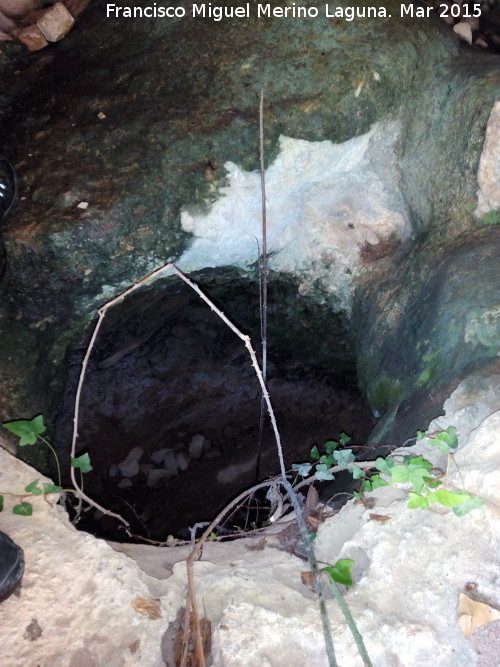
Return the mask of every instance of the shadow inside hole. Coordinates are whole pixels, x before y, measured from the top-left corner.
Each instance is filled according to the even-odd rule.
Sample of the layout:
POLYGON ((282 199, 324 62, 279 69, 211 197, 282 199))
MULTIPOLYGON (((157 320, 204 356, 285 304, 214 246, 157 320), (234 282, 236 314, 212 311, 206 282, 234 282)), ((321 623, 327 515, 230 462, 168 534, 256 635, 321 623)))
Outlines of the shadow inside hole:
MULTIPOLYGON (((94 470, 85 476, 85 490, 95 501, 128 519, 133 533, 157 540, 166 540, 169 534, 186 538, 193 523, 211 520, 230 499, 255 482, 256 451, 259 433, 260 388, 245 345, 191 289, 174 278, 137 292, 108 312, 91 356, 82 393, 77 455, 88 450, 94 470)), ((268 386, 281 435, 286 465, 308 460, 310 448, 347 431, 356 443, 365 442, 372 425, 372 414, 357 391, 353 348, 343 321, 326 305, 300 295, 296 282, 272 276, 269 285, 268 338, 268 386)), ((260 348, 259 283, 221 270, 201 272, 194 278, 233 322, 251 337, 255 349, 260 348)), ((71 353, 64 405, 57 420, 55 442, 68 471, 74 397, 84 351, 83 347, 71 353)), ((77 526, 99 536, 117 540, 127 539, 118 521, 91 510, 85 513, 77 526)), ((266 417, 263 441, 260 480, 279 473, 274 434, 266 417)))

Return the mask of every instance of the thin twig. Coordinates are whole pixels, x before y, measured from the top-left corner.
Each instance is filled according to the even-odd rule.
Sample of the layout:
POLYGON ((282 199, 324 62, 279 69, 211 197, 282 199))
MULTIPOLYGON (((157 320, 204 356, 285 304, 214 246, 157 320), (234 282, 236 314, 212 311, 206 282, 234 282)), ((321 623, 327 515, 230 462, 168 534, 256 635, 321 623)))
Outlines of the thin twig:
MULTIPOLYGON (((280 466, 281 476, 279 483, 285 487, 294 507, 299 528, 304 541, 310 566, 313 573, 322 622, 325 644, 330 667, 336 667, 337 663, 334 654, 330 624, 326 608, 325 596, 322 581, 319 575, 319 570, 297 496, 287 479, 280 434, 278 429, 275 415, 261 369, 249 337, 243 334, 211 300, 203 293, 201 289, 179 270, 176 266, 172 265, 172 270, 202 298, 209 306, 245 344, 251 359, 268 411, 275 437, 280 466)), ((193 619, 195 635, 196 650, 201 667, 205 667, 201 638, 201 632, 197 610, 193 576, 193 561, 200 550, 205 539, 220 520, 220 514, 209 526, 193 549, 187 560, 188 584, 188 591, 193 613, 193 619)), ((222 516, 238 502, 248 496, 249 491, 245 491, 233 501, 222 511, 222 516)), ((250 492, 269 485, 269 481, 253 486, 250 492)))
POLYGON ((262 235, 262 372, 265 381, 267 378, 267 326, 268 304, 268 267, 267 244, 267 220, 266 201, 265 178, 264 132, 264 90, 262 89, 260 94, 259 117, 260 168, 261 176, 262 235))
POLYGON ((249 490, 242 493, 227 505, 208 526, 198 541, 193 547, 186 561, 187 566, 188 593, 193 615, 193 621, 195 636, 195 643, 199 661, 199 667, 205 667, 205 662, 202 644, 201 630, 199 620, 194 583, 193 562, 199 559, 202 547, 205 541, 215 527, 231 509, 246 498, 250 494, 261 488, 276 484, 276 480, 271 480, 256 485, 249 490))
MULTIPOLYGON (((267 214, 266 207, 265 174, 264 133, 264 90, 262 89, 260 94, 259 115, 259 135, 260 157, 261 192, 262 257, 262 261, 259 279, 259 296, 262 354, 262 371, 265 383, 267 380, 267 326, 268 304, 267 231, 267 214)), ((260 474, 265 415, 265 403, 263 395, 261 393, 259 421, 259 432, 257 448, 255 472, 255 481, 258 482, 260 474)))
MULTIPOLYGON (((76 458, 76 447, 78 435, 79 416, 81 393, 86 373, 87 365, 101 326, 108 310, 113 306, 121 301, 140 287, 162 275, 174 265, 167 263, 136 283, 114 298, 109 301, 98 310, 98 319, 93 332, 83 360, 75 397, 75 404, 73 422, 73 430, 70 456, 72 459, 76 458)), ((85 494, 77 481, 75 473, 75 468, 71 465, 70 470, 71 480, 78 496, 105 514, 116 518, 125 525, 127 533, 130 535, 130 524, 119 514, 105 508, 85 494)))

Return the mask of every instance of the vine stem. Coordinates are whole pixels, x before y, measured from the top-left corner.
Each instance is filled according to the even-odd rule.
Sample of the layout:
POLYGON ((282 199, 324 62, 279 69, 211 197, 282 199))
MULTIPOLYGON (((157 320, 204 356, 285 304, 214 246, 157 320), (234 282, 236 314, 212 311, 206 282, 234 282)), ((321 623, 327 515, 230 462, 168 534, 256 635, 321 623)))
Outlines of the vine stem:
POLYGON ((356 643, 357 648, 360 655, 363 660, 365 667, 373 667, 362 638, 347 604, 344 599, 335 581, 328 575, 328 584, 335 597, 336 600, 344 616, 356 643))
POLYGON ((52 452, 53 453, 57 468, 58 476, 58 485, 62 487, 62 480, 60 467, 59 460, 58 456, 55 450, 48 440, 43 437, 42 435, 38 434, 37 433, 37 437, 43 442, 47 445, 52 452))

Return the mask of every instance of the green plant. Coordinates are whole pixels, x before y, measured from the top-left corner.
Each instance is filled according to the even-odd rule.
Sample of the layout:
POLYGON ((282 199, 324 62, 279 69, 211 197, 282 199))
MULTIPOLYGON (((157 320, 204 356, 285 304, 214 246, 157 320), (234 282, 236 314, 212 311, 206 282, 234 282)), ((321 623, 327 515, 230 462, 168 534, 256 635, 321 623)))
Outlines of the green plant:
MULTIPOLYGON (((411 509, 419 508, 428 509, 431 504, 437 503, 447 507, 451 507, 456 516, 462 516, 474 509, 482 507, 483 502, 480 498, 471 495, 464 491, 453 491, 442 488, 441 471, 435 469, 432 463, 422 456, 414 457, 407 455, 398 455, 384 458, 379 457, 375 462, 375 468, 389 479, 389 483, 381 478, 379 474, 374 475, 369 479, 364 479, 361 485, 361 493, 354 494, 361 500, 364 493, 369 492, 378 487, 390 484, 409 484, 414 488, 408 492, 409 501, 407 506, 411 509)), ((458 440, 455 427, 449 426, 446 430, 435 434, 427 435, 419 430, 417 434, 417 441, 426 438, 431 446, 437 447, 440 451, 451 456, 453 451, 458 447, 458 440)), ((365 472, 353 465, 353 476, 358 479, 367 476, 365 472)))
MULTIPOLYGON (((63 490, 62 486, 60 465, 58 456, 54 448, 51 444, 43 435, 46 430, 42 414, 30 419, 24 419, 6 422, 3 423, 3 427, 19 437, 19 446, 23 446, 34 445, 41 442, 47 446, 51 451, 54 457, 56 464, 58 476, 58 485, 47 483, 43 483, 41 489, 39 485, 39 479, 32 481, 24 488, 26 495, 6 494, 5 495, 12 495, 21 499, 20 503, 14 506, 12 510, 14 514, 28 516, 32 514, 32 507, 31 503, 24 500, 25 497, 47 495, 54 493, 58 493, 63 490)), ((71 466, 80 469, 81 478, 83 484, 83 474, 92 470, 89 455, 86 453, 78 457, 71 459, 71 466)), ((0 511, 3 511, 4 496, 0 494, 0 511)))
POLYGON ((351 449, 344 449, 336 451, 339 446, 344 447, 352 438, 343 432, 339 435, 339 441, 332 440, 326 441, 324 447, 325 451, 322 455, 317 446, 313 446, 310 452, 311 459, 318 462, 314 464, 309 463, 293 464, 291 469, 303 477, 307 477, 315 464, 314 480, 331 480, 335 479, 329 468, 335 465, 347 468, 348 464, 354 462, 355 458, 351 449))
POLYGON ((495 225, 499 223, 500 223, 500 211, 496 210, 492 210, 488 212, 481 218, 482 223, 485 225, 495 225))
MULTIPOLYGON (((361 480, 360 491, 353 494, 359 500, 365 501, 365 494, 385 485, 406 484, 412 487, 408 492, 408 508, 413 509, 417 508, 428 509, 434 502, 451 508, 456 516, 462 516, 473 510, 483 506, 483 499, 460 490, 449 490, 443 487, 443 472, 434 468, 433 464, 422 456, 414 457, 410 455, 399 454, 357 464, 351 449, 333 451, 339 445, 336 441, 328 441, 325 445, 325 453, 321 455, 316 445, 311 450, 311 458, 317 461, 315 474, 295 487, 297 489, 304 484, 317 480, 329 480, 334 479, 333 473, 347 469, 351 471, 354 479, 361 480), (379 472, 373 473, 373 468, 379 472)), ((459 446, 455 427, 449 426, 446 430, 431 434, 418 431, 416 440, 426 439, 431 447, 436 447, 452 459, 453 451, 459 446)), ((308 476, 314 464, 309 463, 293 464, 292 469, 304 478, 308 476)), ((339 444, 347 444, 350 439, 342 433, 339 444)))

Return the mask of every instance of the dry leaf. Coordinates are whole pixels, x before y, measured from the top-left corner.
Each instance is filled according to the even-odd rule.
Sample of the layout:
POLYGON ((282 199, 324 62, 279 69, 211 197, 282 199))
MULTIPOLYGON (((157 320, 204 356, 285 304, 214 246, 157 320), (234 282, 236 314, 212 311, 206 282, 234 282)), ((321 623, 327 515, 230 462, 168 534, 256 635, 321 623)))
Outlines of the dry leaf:
MULTIPOLYGON (((171 622, 161 640, 161 649, 163 660, 167 667, 199 667, 201 661, 197 654, 195 643, 194 622, 192 611, 186 616, 187 612, 183 606, 179 611, 176 620, 171 622), (184 652, 186 655, 183 661, 184 652)), ((208 619, 203 618, 199 621, 203 653, 206 661, 208 660, 211 650, 211 624, 208 619)))
POLYGON ((470 638, 473 633, 481 626, 496 620, 500 620, 500 611, 487 604, 473 600, 463 593, 461 593, 459 599, 457 610, 459 617, 458 621, 463 633, 466 638, 470 638))
POLYGON ((160 603, 160 599, 154 599, 150 598, 148 599, 136 596, 131 604, 135 611, 147 617, 151 620, 156 620, 161 618, 160 603))
POLYGON ((312 572, 308 571, 310 572, 301 572, 301 579, 303 584, 307 586, 310 590, 314 592, 315 590, 314 580, 312 572))
POLYGON ((383 522, 389 521, 391 517, 390 516, 373 513, 372 513, 368 515, 368 521, 372 521, 383 522))

